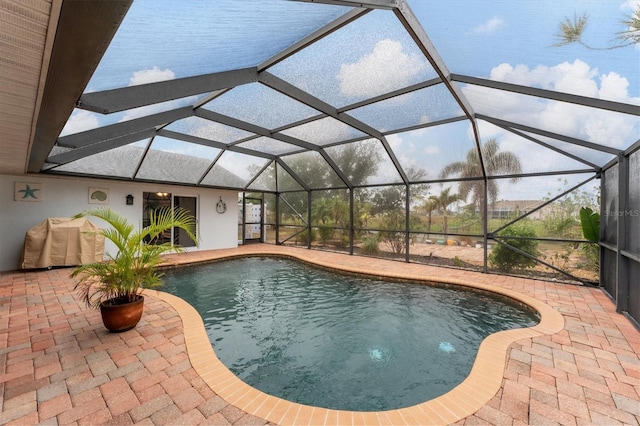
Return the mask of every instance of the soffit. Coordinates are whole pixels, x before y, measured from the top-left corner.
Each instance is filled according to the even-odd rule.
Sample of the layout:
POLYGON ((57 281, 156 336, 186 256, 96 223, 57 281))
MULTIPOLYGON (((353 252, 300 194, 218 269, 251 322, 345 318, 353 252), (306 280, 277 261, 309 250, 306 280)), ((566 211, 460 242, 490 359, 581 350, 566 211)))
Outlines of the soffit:
POLYGON ((28 155, 32 122, 36 108, 42 64, 46 62, 45 49, 52 5, 52 0, 0 0, 0 173, 15 174, 24 173, 28 155))

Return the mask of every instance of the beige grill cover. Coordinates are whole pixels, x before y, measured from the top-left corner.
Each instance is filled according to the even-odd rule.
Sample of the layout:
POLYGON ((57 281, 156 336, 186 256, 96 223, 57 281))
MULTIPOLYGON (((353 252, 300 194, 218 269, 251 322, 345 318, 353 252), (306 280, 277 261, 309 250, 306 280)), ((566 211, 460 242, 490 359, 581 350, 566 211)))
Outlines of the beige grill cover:
POLYGON ((102 261, 104 250, 104 236, 97 234, 101 229, 86 218, 73 219, 69 218, 49 218, 32 228, 26 233, 23 254, 22 269, 45 268, 55 266, 69 266, 102 261))

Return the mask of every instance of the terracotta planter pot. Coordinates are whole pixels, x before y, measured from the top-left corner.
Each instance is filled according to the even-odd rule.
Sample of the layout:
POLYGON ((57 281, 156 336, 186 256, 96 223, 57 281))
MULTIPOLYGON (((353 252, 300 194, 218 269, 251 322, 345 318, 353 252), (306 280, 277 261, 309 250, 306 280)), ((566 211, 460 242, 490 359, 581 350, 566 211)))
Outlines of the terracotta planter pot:
POLYGON ((110 332, 121 332, 129 330, 135 327, 141 318, 143 311, 144 298, 142 295, 138 295, 138 299, 132 302, 123 304, 113 304, 112 300, 104 302, 100 305, 100 309, 104 325, 110 332))

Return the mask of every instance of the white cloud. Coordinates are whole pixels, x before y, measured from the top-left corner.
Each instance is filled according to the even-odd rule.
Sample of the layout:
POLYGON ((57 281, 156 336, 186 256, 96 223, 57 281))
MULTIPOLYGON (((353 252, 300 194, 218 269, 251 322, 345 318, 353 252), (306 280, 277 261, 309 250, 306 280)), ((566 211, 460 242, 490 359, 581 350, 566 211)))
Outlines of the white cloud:
POLYGON ((132 86, 150 83, 175 79, 175 75, 173 71, 169 69, 162 70, 155 66, 151 69, 147 69, 134 72, 132 76, 129 80, 129 86, 132 86))
POLYGON ((60 135, 61 136, 78 133, 84 131, 93 129, 99 127, 100 123, 97 114, 89 111, 83 110, 75 110, 65 125, 60 135))
POLYGON ((402 137, 398 134, 392 134, 385 136, 385 137, 389 145, 392 149, 394 152, 398 152, 398 150, 403 141, 402 137))
POLYGON ((501 28, 504 24, 504 20, 498 17, 494 17, 477 26, 472 29, 473 33, 485 35, 491 34, 495 32, 501 28))
POLYGON ((627 9, 634 11, 635 10, 639 7, 640 7, 640 0, 628 0, 621 4, 620 9, 624 10, 627 9))
POLYGON ((439 147, 435 146, 428 146, 423 149, 423 152, 428 155, 433 155, 438 154, 441 152, 439 147))
MULTIPOLYGON (((152 68, 133 72, 132 76, 129 80, 129 86, 133 86, 150 83, 175 79, 175 75, 173 71, 169 69, 162 70, 155 66, 152 68)), ((125 111, 123 116, 118 122, 122 122, 141 117, 169 110, 179 106, 183 104, 183 102, 178 100, 173 100, 164 102, 140 107, 125 111)), ((195 101, 196 97, 194 95, 193 100, 195 101)))
MULTIPOLYGON (((602 99, 607 99, 620 102, 628 102, 629 100, 628 90, 629 86, 629 81, 625 78, 614 72, 610 72, 609 74, 603 74, 600 78, 600 89, 598 93, 602 99)), ((640 99, 640 98, 636 98, 636 102, 640 99)))
POLYGON ((521 85, 539 87, 545 89, 558 91, 592 97, 597 97, 597 82, 593 80, 598 74, 598 68, 591 69, 589 65, 580 60, 576 60, 572 63, 565 62, 552 67, 539 65, 530 70, 526 65, 518 65, 514 67, 509 64, 504 63, 492 69, 490 76, 491 79, 521 85))
POLYGON ((418 55, 409 55, 403 52, 401 42, 386 39, 377 42, 372 52, 364 56, 357 62, 349 64, 342 64, 337 77, 340 83, 340 90, 344 95, 352 97, 368 97, 409 85, 414 77, 425 69, 425 61, 418 55))
MULTIPOLYGON (((467 86, 462 89, 479 112, 485 111, 489 115, 589 141, 623 149, 637 139, 638 128, 636 119, 627 115, 584 107, 570 103, 553 101, 473 86, 467 86)), ((592 68, 583 61, 577 60, 572 63, 565 62, 552 67, 538 66, 532 69, 522 65, 501 64, 492 70, 490 79, 562 92, 632 104, 640 104, 640 98, 631 97, 628 91, 629 81, 615 73, 600 75, 597 68, 592 68)))

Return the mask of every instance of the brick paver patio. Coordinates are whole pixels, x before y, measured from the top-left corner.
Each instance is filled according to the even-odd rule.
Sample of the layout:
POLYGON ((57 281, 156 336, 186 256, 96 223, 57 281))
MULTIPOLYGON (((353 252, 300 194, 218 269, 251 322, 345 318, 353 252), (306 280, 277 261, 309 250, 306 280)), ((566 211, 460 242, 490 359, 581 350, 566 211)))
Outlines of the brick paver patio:
MULTIPOLYGON (((73 294, 73 282, 69 277, 70 269, 0 273, 0 424, 215 424, 262 425, 268 422, 244 412, 215 394, 193 367, 186 349, 182 318, 172 306, 152 294, 148 295, 143 318, 135 329, 119 334, 108 333, 102 325, 99 312, 87 309, 73 294)), ((403 273, 428 276, 438 275, 474 281, 519 292, 547 303, 564 316, 565 328, 556 334, 518 340, 510 346, 501 386, 496 395, 474 414, 461 420, 457 424, 498 424, 639 425, 640 418, 640 334, 623 315, 617 314, 610 299, 599 289, 478 273, 269 245, 252 245, 235 249, 172 255, 171 263, 202 261, 213 258, 267 251, 284 254, 293 253, 312 261, 381 274, 403 273)))

